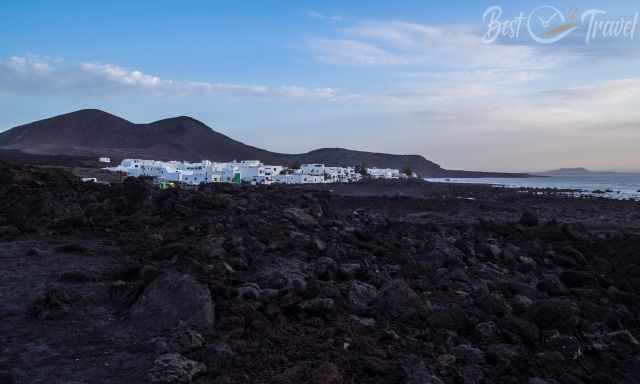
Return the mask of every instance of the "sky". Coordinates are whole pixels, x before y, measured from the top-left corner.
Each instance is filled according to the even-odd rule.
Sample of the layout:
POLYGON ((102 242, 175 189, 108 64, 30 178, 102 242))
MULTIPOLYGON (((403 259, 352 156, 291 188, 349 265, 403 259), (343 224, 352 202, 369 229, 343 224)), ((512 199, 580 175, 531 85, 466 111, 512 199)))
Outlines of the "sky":
POLYGON ((3 0, 0 4, 0 131, 25 123, 85 108, 98 108, 140 124, 180 115, 192 116, 216 130, 248 144, 279 152, 300 153, 324 146, 403 154, 419 154, 449 169, 508 171, 532 171, 581 166, 596 170, 640 171, 640 19, 640 3, 625 1, 414 1, 204 1, 57 1, 3 0))

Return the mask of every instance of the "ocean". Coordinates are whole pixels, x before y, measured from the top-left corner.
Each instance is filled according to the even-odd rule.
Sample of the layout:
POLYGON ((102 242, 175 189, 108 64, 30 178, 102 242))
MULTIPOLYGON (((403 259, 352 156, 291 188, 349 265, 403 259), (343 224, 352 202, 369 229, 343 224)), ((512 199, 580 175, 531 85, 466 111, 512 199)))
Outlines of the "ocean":
POLYGON ((616 199, 629 199, 640 200, 640 173, 590 173, 592 174, 572 175, 555 175, 543 177, 537 176, 526 178, 428 178, 424 180, 435 182, 462 183, 483 184, 492 185, 497 187, 516 188, 532 188, 545 189, 550 188, 568 190, 574 191, 566 194, 581 196, 595 196, 616 199))

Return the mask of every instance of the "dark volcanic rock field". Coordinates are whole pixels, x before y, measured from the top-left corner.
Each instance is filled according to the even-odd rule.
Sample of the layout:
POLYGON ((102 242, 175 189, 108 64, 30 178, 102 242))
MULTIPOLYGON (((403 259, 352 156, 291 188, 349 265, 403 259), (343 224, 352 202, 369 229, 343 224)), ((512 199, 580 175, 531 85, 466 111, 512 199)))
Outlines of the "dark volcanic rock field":
POLYGON ((413 384, 442 383, 640 383, 640 204, 634 202, 574 199, 470 186, 448 186, 423 183, 353 185, 323 191, 306 188, 209 186, 194 190, 157 190, 145 180, 133 179, 111 186, 81 183, 65 171, 0 165, 0 383, 409 383, 413 384))

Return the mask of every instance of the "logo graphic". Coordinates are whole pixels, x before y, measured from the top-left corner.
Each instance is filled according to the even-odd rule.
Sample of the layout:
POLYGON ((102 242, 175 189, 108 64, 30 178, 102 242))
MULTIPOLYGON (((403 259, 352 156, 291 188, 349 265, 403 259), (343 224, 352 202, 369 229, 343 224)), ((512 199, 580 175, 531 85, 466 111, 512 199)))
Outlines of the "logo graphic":
POLYGON ((614 18, 608 17, 606 11, 598 9, 585 10, 578 18, 578 9, 573 9, 566 14, 556 7, 551 5, 544 5, 536 8, 527 14, 522 12, 510 19, 503 19, 504 12, 501 6, 491 6, 484 13, 482 19, 488 29, 481 40, 487 44, 495 43, 499 39, 519 40, 524 25, 530 37, 539 44, 553 44, 565 38, 577 30, 584 31, 585 44, 598 40, 608 40, 616 38, 622 38, 631 40, 635 39, 638 24, 640 20, 640 14, 636 13, 631 17, 620 17, 614 18))
POLYGON ((567 18, 560 10, 553 6, 545 5, 535 9, 530 13, 527 24, 528 31, 532 39, 542 44, 552 44, 564 38, 578 28, 576 11, 572 11, 567 18))

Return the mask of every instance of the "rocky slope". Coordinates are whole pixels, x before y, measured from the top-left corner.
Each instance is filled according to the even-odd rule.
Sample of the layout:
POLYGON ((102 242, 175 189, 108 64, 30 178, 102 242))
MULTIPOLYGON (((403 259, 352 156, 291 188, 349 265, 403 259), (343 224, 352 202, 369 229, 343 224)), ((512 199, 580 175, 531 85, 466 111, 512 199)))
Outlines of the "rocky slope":
POLYGON ((286 154, 271 152, 241 143, 213 130, 201 122, 189 117, 179 117, 167 119, 148 124, 135 124, 121 118, 99 110, 89 109, 58 116, 13 128, 0 134, 0 149, 14 150, 41 155, 68 155, 90 157, 109 156, 118 161, 124 158, 139 158, 163 160, 181 160, 198 161, 205 159, 216 161, 247 160, 260 160, 267 163, 289 165, 296 163, 324 163, 331 166, 374 166, 401 169, 407 166, 424 177, 480 177, 500 174, 467 173, 463 171, 448 171, 419 155, 398 155, 357 151, 339 148, 325 148, 301 154, 286 154))
POLYGON ((374 192, 393 188, 398 195, 407 188, 413 197, 353 195, 353 185, 347 193, 288 188, 209 186, 194 190, 157 190, 139 178, 112 186, 84 184, 63 171, 0 165, 0 383, 305 383, 640 383, 640 231, 640 206, 635 202, 573 199, 476 187, 421 184, 360 186, 374 192))

